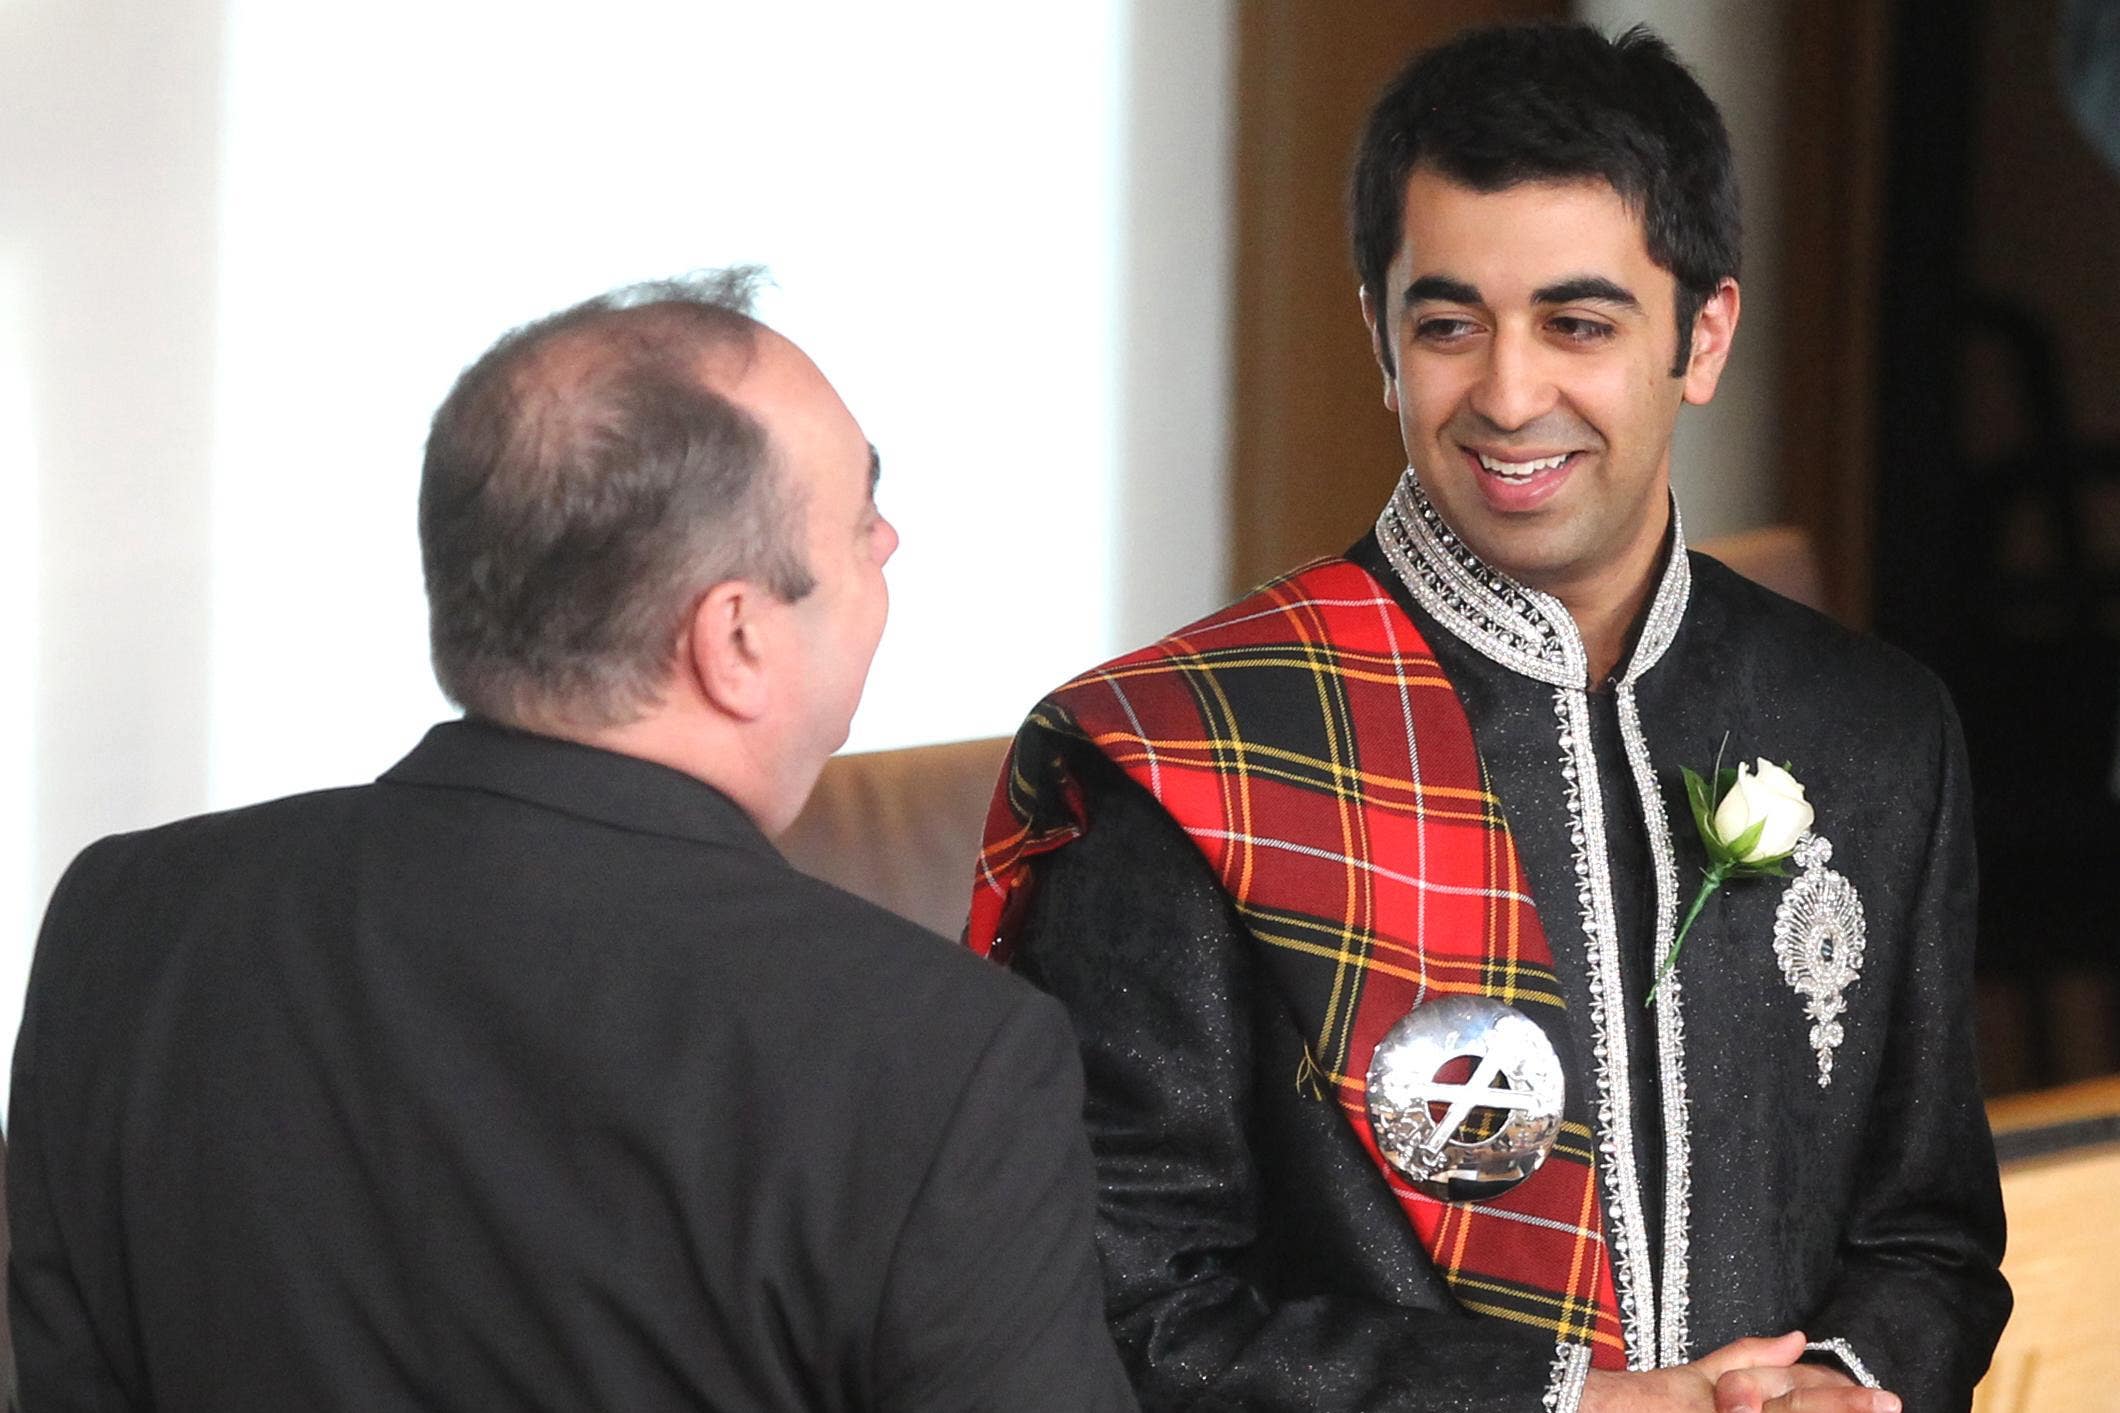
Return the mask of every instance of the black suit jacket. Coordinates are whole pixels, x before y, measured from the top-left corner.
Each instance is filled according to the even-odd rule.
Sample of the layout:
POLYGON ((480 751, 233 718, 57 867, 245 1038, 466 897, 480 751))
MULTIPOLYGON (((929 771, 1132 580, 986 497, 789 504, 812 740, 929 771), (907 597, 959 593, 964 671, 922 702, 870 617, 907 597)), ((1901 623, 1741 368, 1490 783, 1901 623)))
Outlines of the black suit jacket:
POLYGON ((792 870, 732 802, 694 779, 635 759, 474 723, 444 724, 376 785, 306 796, 100 842, 61 882, 41 937, 15 1062, 9 1174, 15 1241, 9 1285, 27 1413, 74 1408, 1101 1408, 1131 1404, 1102 1321, 1078 1060, 1060 1007, 928 933, 792 870))

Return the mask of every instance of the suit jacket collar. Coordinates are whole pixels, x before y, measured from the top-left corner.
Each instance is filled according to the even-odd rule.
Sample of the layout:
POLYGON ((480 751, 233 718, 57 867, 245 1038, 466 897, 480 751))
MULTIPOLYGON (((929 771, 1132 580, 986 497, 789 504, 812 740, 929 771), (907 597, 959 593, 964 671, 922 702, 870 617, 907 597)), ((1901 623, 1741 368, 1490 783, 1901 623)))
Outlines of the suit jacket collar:
POLYGON ((380 778, 384 783, 483 791, 626 829, 742 848, 778 860, 781 856, 757 826, 731 799, 707 783, 663 765, 571 741, 524 732, 479 719, 469 718, 434 725, 413 751, 380 778))

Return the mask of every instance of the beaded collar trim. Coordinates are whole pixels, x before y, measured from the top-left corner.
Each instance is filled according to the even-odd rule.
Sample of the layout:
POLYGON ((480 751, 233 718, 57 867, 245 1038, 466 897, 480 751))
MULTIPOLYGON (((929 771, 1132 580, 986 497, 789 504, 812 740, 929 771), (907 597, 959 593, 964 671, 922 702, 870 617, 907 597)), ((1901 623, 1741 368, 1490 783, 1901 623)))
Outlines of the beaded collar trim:
MULTIPOLYGON (((1586 687, 1587 656, 1574 620, 1556 598, 1522 585, 1484 563, 1441 519, 1409 466, 1376 523, 1376 534, 1386 557, 1420 604, 1455 635, 1497 663, 1552 686, 1575 688, 1586 687)), ((1678 507, 1673 503, 1672 551, 1619 684, 1630 685, 1659 661, 1675 637, 1690 597, 1690 572, 1678 507)))

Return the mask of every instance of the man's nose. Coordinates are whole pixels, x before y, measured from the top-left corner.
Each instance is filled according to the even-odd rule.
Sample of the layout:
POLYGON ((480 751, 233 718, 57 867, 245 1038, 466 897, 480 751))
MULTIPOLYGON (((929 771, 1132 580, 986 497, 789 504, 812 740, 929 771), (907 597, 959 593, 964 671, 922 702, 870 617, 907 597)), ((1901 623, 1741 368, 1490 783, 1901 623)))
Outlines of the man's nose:
POLYGON ((1533 338, 1506 330, 1498 331, 1490 342, 1483 374, 1473 388, 1470 403, 1473 410, 1501 431, 1522 429, 1554 408, 1558 393, 1542 351, 1533 338))
POLYGON ((879 514, 876 529, 876 562, 879 567, 887 563, 899 547, 900 537, 894 526, 889 520, 879 514))

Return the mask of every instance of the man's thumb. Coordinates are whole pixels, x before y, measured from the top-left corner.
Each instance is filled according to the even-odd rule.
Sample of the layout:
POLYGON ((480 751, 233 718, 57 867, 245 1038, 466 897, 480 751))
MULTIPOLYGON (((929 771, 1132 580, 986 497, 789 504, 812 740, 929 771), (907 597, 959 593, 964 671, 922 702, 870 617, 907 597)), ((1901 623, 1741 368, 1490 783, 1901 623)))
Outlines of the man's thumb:
POLYGON ((1696 1366, 1712 1383, 1729 1371, 1747 1368, 1782 1368, 1793 1364, 1805 1353, 1806 1339, 1802 1331, 1791 1331, 1778 1336, 1745 1338, 1734 1341, 1713 1351, 1696 1362, 1696 1366))

